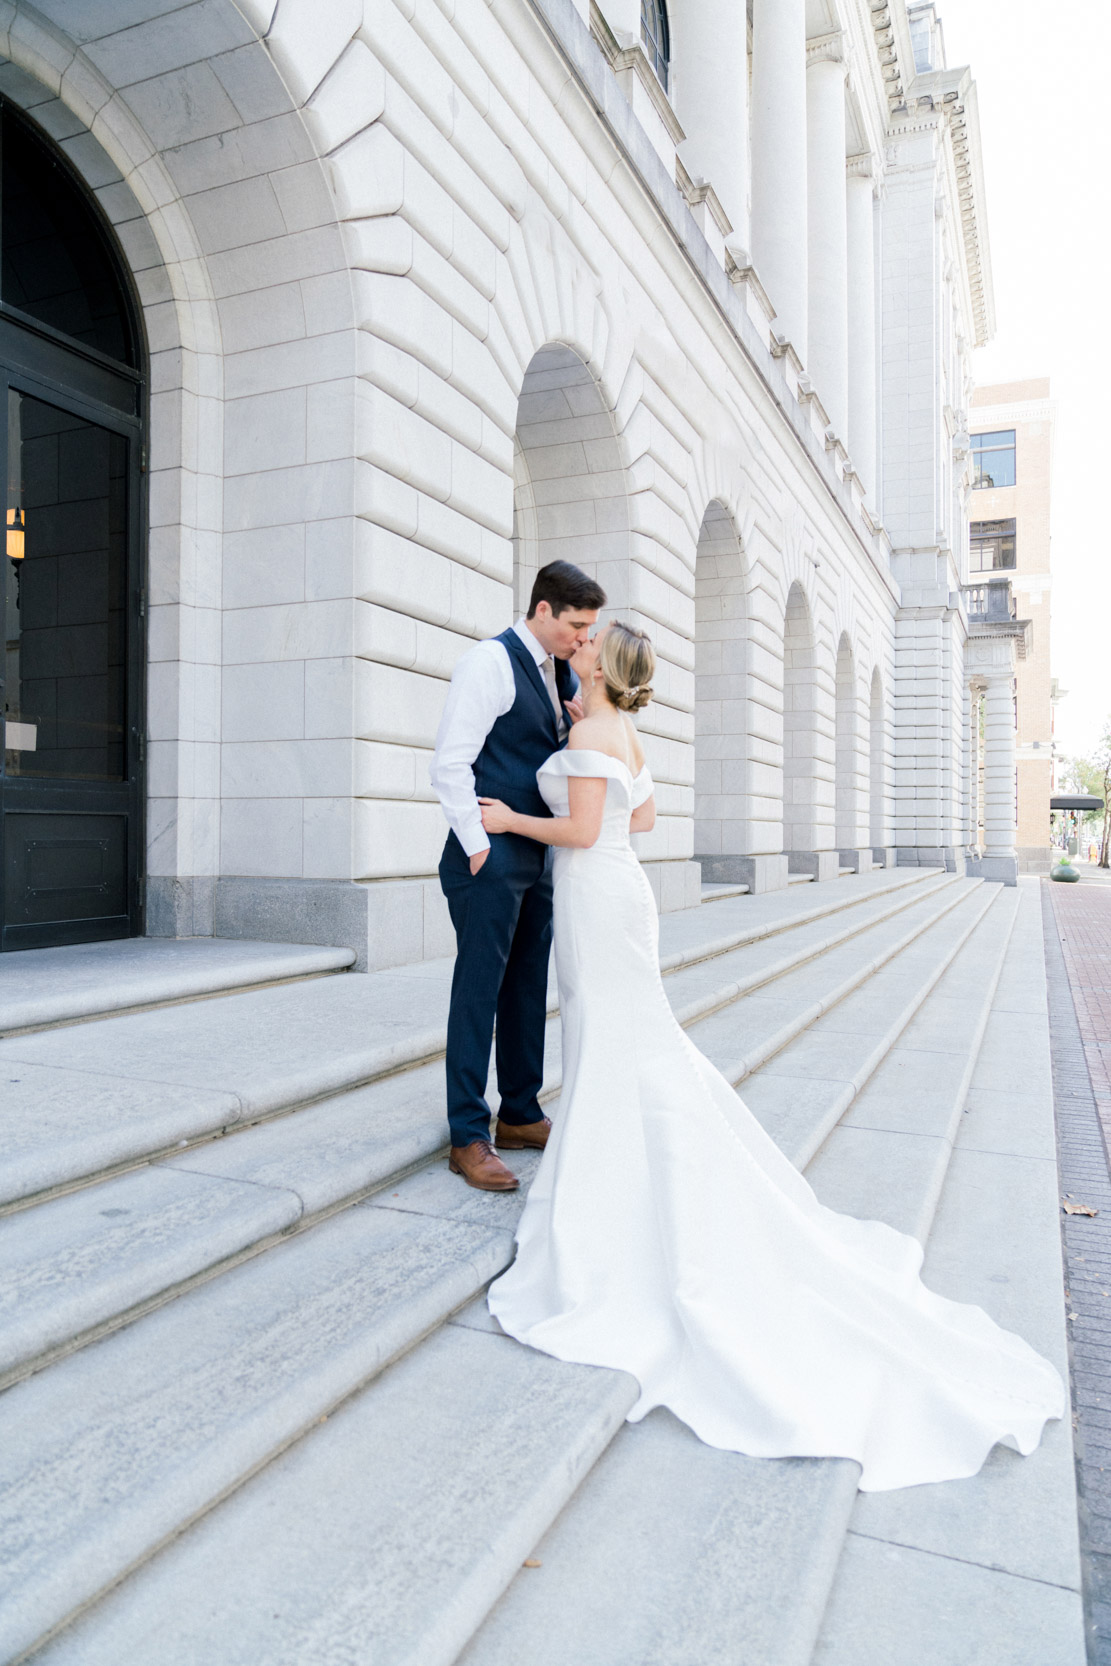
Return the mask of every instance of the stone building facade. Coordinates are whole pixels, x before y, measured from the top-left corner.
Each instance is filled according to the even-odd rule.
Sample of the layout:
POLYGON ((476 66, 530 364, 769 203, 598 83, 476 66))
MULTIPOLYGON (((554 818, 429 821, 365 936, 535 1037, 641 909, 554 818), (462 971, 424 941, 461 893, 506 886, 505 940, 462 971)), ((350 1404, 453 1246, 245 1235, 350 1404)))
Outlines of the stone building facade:
MULTIPOLYGON (((33 887, 31 845, 5 810, 12 920, 35 891, 38 942, 139 930, 350 943, 369 967, 449 952, 452 940, 434 874, 445 826, 427 779, 430 750, 451 667, 473 641, 506 626, 540 563, 567 556, 600 577, 617 612, 651 631, 660 667, 642 728, 661 815, 640 851, 664 910, 697 903, 701 875, 763 889, 881 861, 958 867, 972 849, 975 817, 966 583, 970 353, 993 329, 975 87, 968 68, 948 68, 934 4, 804 0, 649 0, 153 0, 8 0, 0 10, 0 96, 93 200, 117 255, 140 335, 132 638, 142 650, 129 852, 135 904, 67 928, 33 887)), ((993 810, 996 853, 1007 848, 1005 792, 993 810)), ((97 845, 74 821, 66 848, 97 845)))
POLYGON ((1053 790, 1053 689, 1050 660, 1051 547, 1050 508, 1055 409, 1048 378, 977 387, 971 402, 970 419, 973 451, 972 492, 970 502, 970 582, 1008 583, 1019 613, 1030 621, 1029 643, 1016 666, 1015 691, 1016 731, 1016 853, 1019 872, 1047 872, 1051 860, 1049 799, 1053 790))

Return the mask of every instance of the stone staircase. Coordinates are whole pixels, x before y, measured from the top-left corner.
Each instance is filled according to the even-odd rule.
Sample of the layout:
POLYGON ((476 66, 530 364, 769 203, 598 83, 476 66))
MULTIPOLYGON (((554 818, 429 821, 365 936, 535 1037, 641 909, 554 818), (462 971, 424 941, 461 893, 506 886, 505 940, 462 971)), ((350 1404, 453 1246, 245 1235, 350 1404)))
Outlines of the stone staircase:
MULTIPOLYGON (((446 1172, 441 1066, 450 962, 351 976, 346 952, 198 941, 12 955, 0 970, 0 1382, 0 1660, 174 1666, 311 1666, 318 1662, 559 1666, 872 1666, 858 1632, 871 1603, 869 1546, 949 1569, 907 1500, 958 1494, 993 1509, 993 1479, 1026 1532, 1021 1554, 997 1545, 988 1574, 1027 1599, 1029 1637, 1051 1592, 1054 1642, 1030 1666, 1081 1666, 1068 1425, 1024 1465, 1003 1452, 974 1483, 911 1490, 893 1527, 875 1497, 855 1501, 856 1465, 830 1459, 763 1462, 705 1448, 666 1412, 625 1425, 637 1389, 626 1375, 551 1361, 504 1338, 484 1311, 483 1288, 509 1261, 521 1197, 473 1193, 446 1172)), ((1018 1214, 995 1206, 990 1237, 954 1207, 937 1286, 999 1310, 1001 1266, 1037 1224, 1039 1257, 1012 1280, 1020 1305, 998 1314, 1047 1350, 1062 1351, 1055 1166, 1045 1150, 1044 994, 1027 905, 1038 896, 934 870, 886 870, 754 897, 738 894, 660 921, 665 984, 678 1018, 830 1205, 885 1219, 925 1239, 952 1191, 980 1091, 990 1159, 1028 1165, 1018 1214), (993 1101, 994 1044, 1025 1108, 1016 1124, 993 1101)), ((553 992, 544 1095, 558 1097, 561 1061, 553 992)), ((948 1654, 888 1649, 885 1664, 947 1666, 948 1654)), ((537 1160, 524 1152, 509 1159, 527 1183, 537 1160)), ((969 1624, 985 1607, 979 1588, 967 1598, 969 1624)))

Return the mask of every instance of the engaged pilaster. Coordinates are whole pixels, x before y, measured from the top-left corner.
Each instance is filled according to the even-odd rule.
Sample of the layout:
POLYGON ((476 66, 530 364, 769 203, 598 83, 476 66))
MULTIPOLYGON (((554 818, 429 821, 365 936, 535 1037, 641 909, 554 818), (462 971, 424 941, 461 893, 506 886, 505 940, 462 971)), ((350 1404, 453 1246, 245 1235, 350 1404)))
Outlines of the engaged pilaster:
POLYGON ((808 272, 808 331, 805 361, 810 378, 838 437, 845 443, 848 437, 848 360, 845 77, 846 73, 841 36, 836 34, 808 45, 806 76, 808 272))
POLYGON ((752 86, 752 249, 757 272, 776 312, 779 332, 790 341, 805 361, 807 344, 807 145, 805 0, 754 0, 752 86))
POLYGON ((873 162, 870 155, 850 158, 846 174, 847 292, 848 451, 867 494, 875 501, 877 482, 877 381, 876 336, 877 323, 873 162))
POLYGON ((745 251, 749 250, 747 129, 748 124, 747 19, 744 5, 721 6, 717 0, 690 0, 675 21, 681 30, 679 41, 679 78, 676 90, 679 117, 687 137, 681 148, 681 158, 692 178, 705 180, 712 186, 733 229, 727 243, 745 251))
POLYGON ((1017 877, 1016 838, 1016 740, 1013 665, 984 674, 984 852, 980 863, 983 877, 1014 884, 1017 877))

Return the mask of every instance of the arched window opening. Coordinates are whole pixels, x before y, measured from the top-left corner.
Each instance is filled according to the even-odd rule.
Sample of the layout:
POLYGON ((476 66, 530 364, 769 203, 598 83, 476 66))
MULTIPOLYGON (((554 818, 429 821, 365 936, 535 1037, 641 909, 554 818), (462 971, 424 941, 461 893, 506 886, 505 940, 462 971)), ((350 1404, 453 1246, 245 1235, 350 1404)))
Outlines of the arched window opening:
POLYGON ((62 157, 44 145, 24 120, 5 103, 0 121, 2 160, 0 172, 0 299, 4 305, 130 367, 137 363, 137 345, 122 275, 96 210, 62 157))
POLYGON ((663 88, 668 90, 670 55, 670 36, 666 0, 641 0, 641 36, 646 54, 663 88))

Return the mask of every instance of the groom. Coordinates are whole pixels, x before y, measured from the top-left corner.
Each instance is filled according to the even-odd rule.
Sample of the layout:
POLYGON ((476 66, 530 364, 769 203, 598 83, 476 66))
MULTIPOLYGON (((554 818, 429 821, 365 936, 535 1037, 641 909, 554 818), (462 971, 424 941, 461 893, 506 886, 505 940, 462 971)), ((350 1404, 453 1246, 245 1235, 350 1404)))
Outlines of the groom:
POLYGON ((537 1102, 543 1078, 547 978, 552 926, 552 883, 549 847, 513 834, 486 835, 477 797, 496 797, 522 814, 549 816, 535 777, 540 765, 565 744, 570 725, 582 713, 576 697, 578 682, 567 661, 586 640, 606 597, 599 585, 571 563, 557 560, 539 570, 527 614, 496 638, 479 642, 456 665, 436 742, 430 777, 451 828, 438 868, 458 941, 448 1022, 446 1068, 452 1169, 476 1189, 515 1190, 519 1180, 497 1155, 490 1137, 490 1108, 485 1097, 491 1042, 496 1027, 496 1063, 500 1102, 495 1140, 503 1149, 543 1148, 551 1126, 537 1102))

